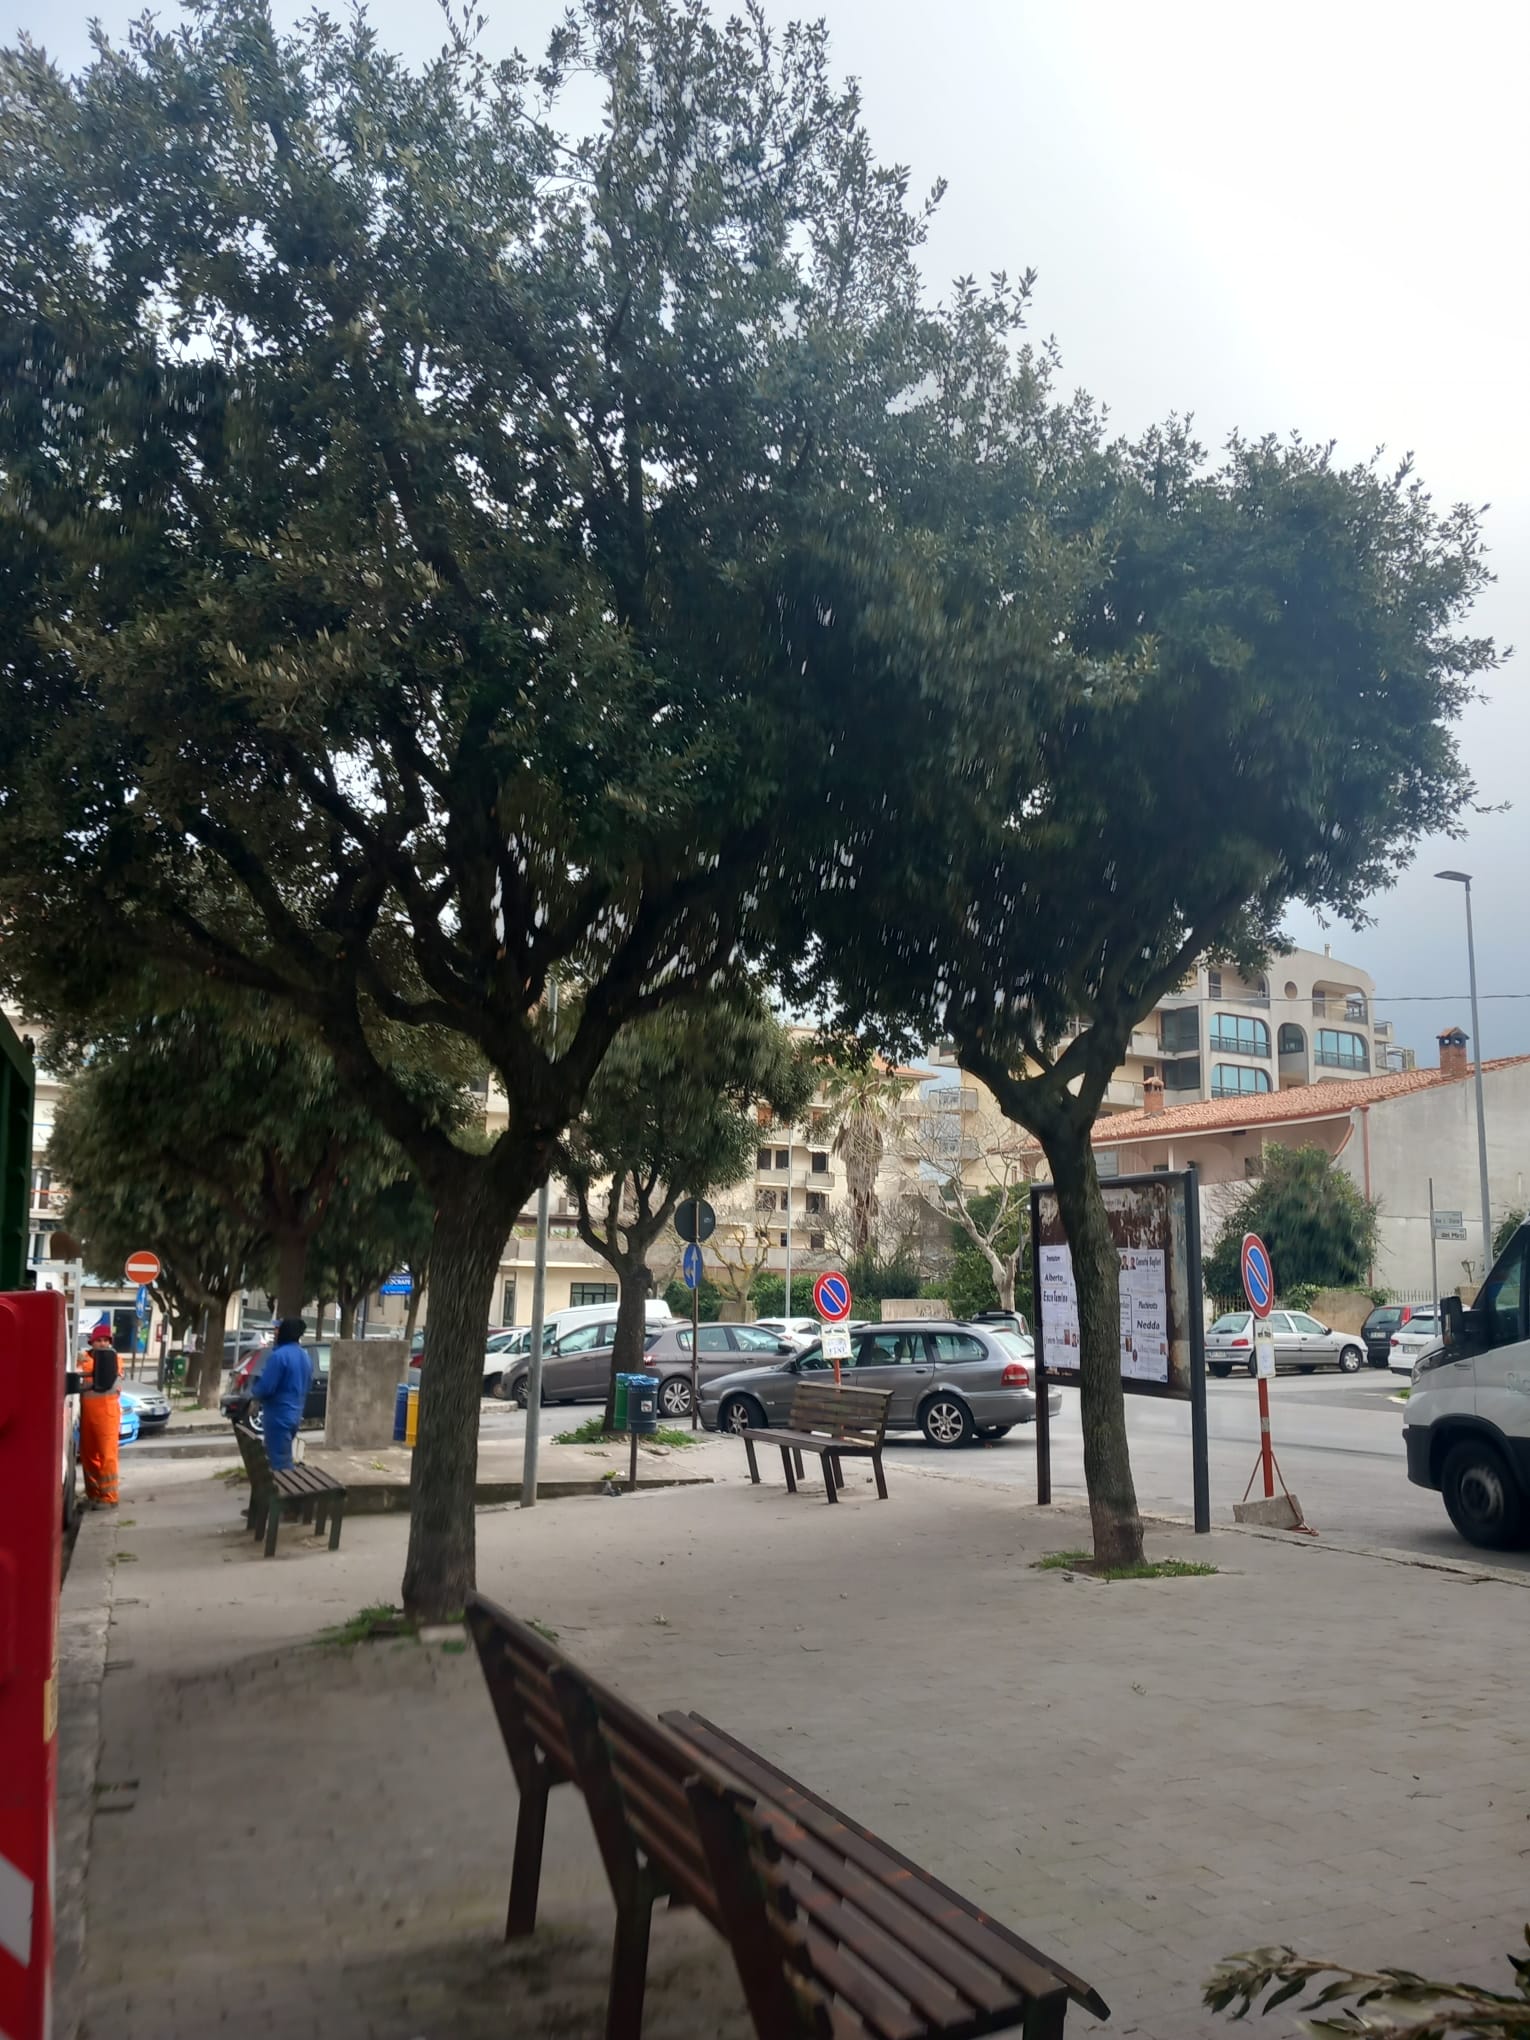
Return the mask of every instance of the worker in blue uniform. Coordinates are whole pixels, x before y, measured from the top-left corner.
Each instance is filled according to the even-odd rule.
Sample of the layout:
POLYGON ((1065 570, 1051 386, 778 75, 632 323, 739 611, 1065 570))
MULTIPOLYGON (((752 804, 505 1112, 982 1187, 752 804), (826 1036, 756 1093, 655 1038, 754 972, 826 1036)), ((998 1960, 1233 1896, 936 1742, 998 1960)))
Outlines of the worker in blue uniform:
POLYGON ((293 1442, 303 1417, 312 1374, 312 1357, 300 1342, 306 1325, 302 1318, 286 1318, 279 1323, 275 1344, 267 1355, 251 1394, 262 1405, 262 1430, 268 1461, 273 1471, 293 1468, 293 1442))

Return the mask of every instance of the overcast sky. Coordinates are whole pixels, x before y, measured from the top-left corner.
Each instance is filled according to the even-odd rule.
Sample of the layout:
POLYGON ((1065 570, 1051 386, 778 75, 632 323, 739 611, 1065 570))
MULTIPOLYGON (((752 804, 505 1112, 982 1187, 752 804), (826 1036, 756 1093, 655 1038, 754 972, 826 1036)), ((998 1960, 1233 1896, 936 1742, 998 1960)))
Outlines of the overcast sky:
MULTIPOLYGON (((838 68, 862 78, 869 129, 881 156, 909 163, 917 188, 945 175, 950 187, 926 255, 933 289, 960 273, 1036 269, 1033 329, 1059 341, 1067 377, 1106 402, 1124 431, 1187 410, 1214 447, 1232 426, 1336 438, 1343 458, 1410 451, 1439 500, 1482 503, 1498 581, 1479 605, 1477 627, 1530 652, 1530 281, 1530 130, 1522 101, 1530 64, 1530 9, 1520 0, 1341 0, 843 0, 808 9, 766 0, 773 18, 822 10, 833 30, 838 68)), ((1434 1033, 1453 1021, 1469 1028, 1462 894, 1430 876, 1446 865, 1473 872, 1485 1055, 1529 1052, 1530 697, 1519 657, 1491 679, 1461 735, 1484 802, 1512 809, 1473 820, 1465 841, 1427 844, 1360 933, 1292 914, 1291 935, 1369 969, 1401 1039, 1432 1061, 1434 1033)), ((71 68, 85 58, 88 10, 55 0, 22 0, 13 18, 71 68)), ((483 0, 490 51, 539 49, 557 0, 483 0)), ((416 56, 442 41, 431 0, 376 0, 370 11, 386 43, 416 56)), ((100 18, 116 34, 138 6, 107 0, 100 18)))

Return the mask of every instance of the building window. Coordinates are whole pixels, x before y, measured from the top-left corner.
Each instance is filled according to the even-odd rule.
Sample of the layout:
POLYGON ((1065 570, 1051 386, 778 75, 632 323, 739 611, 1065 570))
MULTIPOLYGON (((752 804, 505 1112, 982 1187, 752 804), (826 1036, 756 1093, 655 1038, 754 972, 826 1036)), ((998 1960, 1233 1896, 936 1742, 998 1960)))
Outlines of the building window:
POLYGON ((827 1201, 823 1192, 807 1192, 806 1197, 806 1211, 808 1216, 819 1216, 824 1213, 827 1201))
POLYGON ((764 1189, 758 1195, 758 1209, 765 1212, 774 1212, 777 1208, 776 1194, 774 1190, 764 1189))
POLYGON ((810 1164, 812 1173, 821 1174, 827 1174, 829 1170, 829 1154, 825 1151, 814 1151, 811 1156, 810 1164))
POLYGON ((757 1168, 762 1171, 769 1171, 772 1166, 772 1149, 761 1147, 757 1152, 757 1168))
POLYGON ((1222 995, 1222 974, 1220 969, 1209 969, 1207 976, 1208 996, 1213 1000, 1219 1000, 1222 995))
POLYGON ((1095 1154, 1096 1175, 1103 1180, 1117 1177, 1120 1172, 1120 1160, 1119 1151, 1112 1149, 1096 1149, 1095 1154))
POLYGON ((779 1236, 779 1244, 782 1248, 786 1248, 789 1244, 788 1233, 782 1232, 779 1236))
POLYGON ((1192 1090, 1198 1093, 1201 1087, 1201 1060, 1199 1055, 1165 1063, 1163 1074, 1165 1091, 1192 1090))
POLYGON ((826 1237, 820 1232, 809 1233, 809 1247, 811 1251, 823 1251, 826 1237))
POLYGON ((1360 1071, 1369 1071, 1369 1059, 1367 1047, 1363 1037, 1352 1033, 1331 1029, 1319 1029, 1316 1036, 1315 1059, 1318 1064, 1328 1067, 1360 1071))
POLYGON ((1160 1045, 1166 1056, 1186 1051, 1198 1051, 1200 1044, 1200 1027, 1198 1011, 1192 1007, 1166 1009, 1162 1014, 1160 1021, 1160 1045))
POLYGON ((1219 1063, 1213 1066, 1212 1081, 1212 1098, 1223 1098, 1270 1091, 1272 1087, 1269 1073, 1265 1070, 1219 1063))
POLYGON ((573 1282, 570 1288, 570 1307, 599 1305, 616 1303, 618 1299, 618 1285, 614 1283, 588 1282, 573 1282))
POLYGON ((1264 1171, 1262 1154, 1256 1155, 1251 1154, 1244 1157, 1243 1171, 1246 1180, 1256 1180, 1262 1178, 1264 1171))
POLYGON ((1299 1026, 1287 1023, 1280 1026, 1278 1040, 1279 1054, 1284 1057, 1290 1055, 1306 1055, 1306 1039, 1303 1029, 1299 1026))
POLYGON ((515 1324, 517 1284, 515 1277, 505 1278, 503 1285, 501 1324, 508 1327, 515 1324))
POLYGON ((1270 1052, 1270 1036, 1267 1022, 1250 1016, 1217 1013, 1212 1018, 1210 1044, 1213 1051, 1267 1057, 1270 1052))
POLYGON ((762 1128, 769 1128, 772 1123, 773 1114, 772 1109, 768 1104, 759 1104, 756 1109, 757 1125, 762 1128))
POLYGON ((777 1170, 787 1170, 790 1166, 790 1151, 786 1149, 776 1149, 775 1154, 775 1166, 777 1170))

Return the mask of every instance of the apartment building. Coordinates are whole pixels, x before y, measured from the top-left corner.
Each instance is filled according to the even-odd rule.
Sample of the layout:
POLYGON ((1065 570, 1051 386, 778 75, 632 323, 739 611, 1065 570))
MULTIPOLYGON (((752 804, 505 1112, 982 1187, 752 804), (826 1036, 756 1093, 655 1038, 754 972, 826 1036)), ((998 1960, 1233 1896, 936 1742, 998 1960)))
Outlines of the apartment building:
POLYGON ((1413 1052, 1395 1047, 1391 1022, 1376 1017, 1374 983, 1368 974, 1333 957, 1327 945, 1321 953, 1296 949, 1273 959, 1267 971, 1248 978, 1231 965, 1202 964, 1159 1004, 1133 1034, 1128 1054, 1112 1081, 1102 1108, 1105 1113, 1141 1111, 1147 1081, 1161 1082, 1168 1105, 1256 1096, 1315 1083, 1402 1071, 1413 1067, 1413 1052))

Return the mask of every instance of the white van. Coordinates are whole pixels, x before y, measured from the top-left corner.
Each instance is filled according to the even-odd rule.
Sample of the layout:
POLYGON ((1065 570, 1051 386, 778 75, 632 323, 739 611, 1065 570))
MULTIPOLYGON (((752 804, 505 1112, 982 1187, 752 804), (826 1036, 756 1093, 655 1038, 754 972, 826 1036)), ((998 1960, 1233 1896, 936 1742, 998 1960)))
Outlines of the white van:
POLYGON ((1403 1423, 1410 1481, 1441 1492, 1452 1523, 1467 1541, 1485 1548, 1502 1550, 1520 1543, 1530 1522, 1530 1303, 1530 1224, 1522 1224, 1496 1262, 1472 1309, 1464 1311, 1458 1299, 1445 1297, 1441 1305, 1442 1342, 1416 1359, 1403 1423))
MULTIPOLYGON (((619 1305, 613 1301, 597 1305, 567 1307, 548 1316, 544 1321, 543 1353, 551 1351, 556 1341, 567 1333, 604 1319, 614 1319, 619 1305)), ((489 1351, 503 1355, 505 1362, 523 1356, 530 1349, 531 1327, 527 1324, 507 1332, 494 1334, 489 1343, 489 1351)), ((645 1300, 645 1318, 649 1328, 663 1328, 676 1320, 666 1300, 653 1298, 645 1300)))

